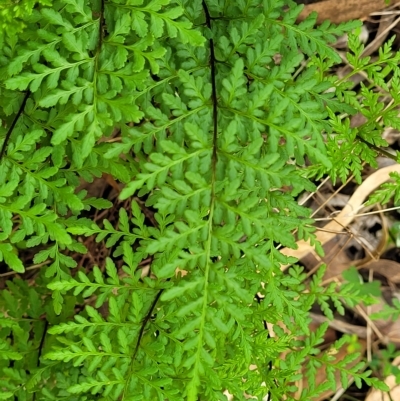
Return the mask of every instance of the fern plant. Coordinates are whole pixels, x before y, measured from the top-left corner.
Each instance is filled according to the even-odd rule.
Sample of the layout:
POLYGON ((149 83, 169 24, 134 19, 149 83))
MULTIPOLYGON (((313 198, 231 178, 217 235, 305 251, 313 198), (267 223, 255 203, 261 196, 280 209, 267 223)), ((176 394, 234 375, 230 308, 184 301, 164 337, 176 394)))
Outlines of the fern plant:
MULTIPOLYGON (((0 176, 0 259, 20 278, 8 279, 0 293, 0 399, 37 400, 225 400, 230 392, 238 401, 250 396, 275 400, 293 399, 303 363, 309 384, 297 399, 310 400, 329 387, 334 388, 333 373, 339 369, 344 387, 350 377, 384 388, 361 363, 353 364, 357 354, 350 354, 339 364, 334 364, 332 354, 319 351, 327 325, 310 334, 309 310, 317 302, 329 318, 334 308, 343 314, 343 304, 352 306, 366 298, 350 285, 321 287, 323 269, 306 286, 306 274, 296 265, 285 274, 280 267, 297 261, 281 254, 278 245, 294 247, 299 238, 316 244, 310 211, 296 203, 298 193, 315 188, 308 177, 326 174, 341 178, 360 171, 360 158, 374 164, 375 148, 384 145, 378 134, 385 125, 400 124, 394 110, 397 104, 398 57, 385 48, 379 62, 357 61, 361 46, 354 35, 351 44, 354 68, 365 72, 393 98, 391 110, 374 107, 374 87, 363 89, 363 99, 353 98, 348 81, 330 78, 329 69, 342 60, 329 45, 339 35, 357 28, 358 22, 315 27, 315 14, 298 25, 295 21, 302 8, 289 0, 65 0, 39 4, 20 17, 26 27, 18 35, 5 33, 0 54, 1 153, 0 176), (119 220, 93 221, 94 210, 111 208, 110 200, 90 197, 80 185, 106 175, 123 185, 117 204, 119 220), (98 266, 77 266, 78 256, 89 252, 84 243, 87 237, 108 248, 108 257, 98 266), (342 119, 361 110, 368 117, 368 125, 356 132, 342 119), (316 385, 315 371, 324 364, 329 381, 316 385), (40 271, 28 280, 26 270, 40 267, 40 271), (351 153, 348 146, 357 146, 358 152, 351 153), (144 260, 150 266, 146 274, 143 268, 144 260)), ((343 346, 348 339, 344 336, 330 351, 343 346)))

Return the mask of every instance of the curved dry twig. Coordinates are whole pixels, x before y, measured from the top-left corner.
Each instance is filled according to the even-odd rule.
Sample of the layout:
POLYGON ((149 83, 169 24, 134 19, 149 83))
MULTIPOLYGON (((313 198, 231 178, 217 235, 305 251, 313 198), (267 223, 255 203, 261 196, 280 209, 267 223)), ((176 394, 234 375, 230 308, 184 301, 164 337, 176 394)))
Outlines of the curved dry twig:
MULTIPOLYGON (((347 204, 337 216, 333 220, 323 227, 323 231, 318 231, 316 234, 316 239, 323 245, 325 244, 346 228, 354 219, 369 195, 384 183, 390 179, 389 174, 393 172, 400 173, 400 163, 382 168, 369 176, 356 190, 349 200, 347 204)), ((287 256, 291 256, 296 258, 301 259, 310 253, 315 253, 314 247, 308 242, 302 240, 297 242, 298 247, 297 249, 283 248, 279 251, 287 256)), ((280 269, 284 270, 290 265, 285 265, 280 269)))

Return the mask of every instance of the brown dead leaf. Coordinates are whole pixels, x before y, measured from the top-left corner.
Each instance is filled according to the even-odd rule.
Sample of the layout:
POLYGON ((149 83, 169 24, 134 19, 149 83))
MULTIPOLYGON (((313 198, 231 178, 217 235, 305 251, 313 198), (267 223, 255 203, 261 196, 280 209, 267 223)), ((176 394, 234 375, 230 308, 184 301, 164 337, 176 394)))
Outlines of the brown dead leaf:
MULTIPOLYGON (((358 19, 367 17, 370 14, 388 7, 388 5, 385 0, 325 0, 317 3, 306 5, 299 17, 299 20, 302 20, 308 16, 311 12, 315 11, 318 13, 318 17, 317 21, 320 23, 325 20, 329 20, 334 23, 338 23, 348 21, 354 19, 358 19)), ((395 2, 392 0, 390 4, 395 2)))
POLYGON ((385 259, 379 259, 381 260, 371 262, 363 266, 363 269, 371 270, 375 273, 380 274, 386 278, 390 282, 396 284, 400 284, 400 263, 391 260, 385 259))

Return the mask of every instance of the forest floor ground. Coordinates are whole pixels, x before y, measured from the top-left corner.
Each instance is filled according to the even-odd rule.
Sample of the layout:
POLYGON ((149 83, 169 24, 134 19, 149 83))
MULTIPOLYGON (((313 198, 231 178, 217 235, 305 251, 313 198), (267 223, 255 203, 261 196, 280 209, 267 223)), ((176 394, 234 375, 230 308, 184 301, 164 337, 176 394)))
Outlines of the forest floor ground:
MULTIPOLYGON (((325 341, 325 348, 345 333, 353 335, 359 349, 365 353, 375 374, 387 383, 392 390, 389 395, 369 388, 358 389, 354 384, 346 391, 342 390, 337 377, 337 391, 322 394, 318 401, 330 400, 384 401, 400 400, 400 386, 396 385, 396 379, 400 383, 400 320, 389 320, 373 321, 368 317, 394 298, 400 299, 400 212, 393 203, 359 210, 354 220, 324 245, 325 257, 321 258, 309 255, 300 261, 311 274, 322 262, 328 266, 324 282, 342 279, 343 274, 348 278, 357 276, 368 284, 371 292, 380 288, 381 303, 371 307, 358 307, 352 310, 348 310, 344 316, 337 315, 330 325, 325 341)), ((306 4, 306 13, 316 10, 325 14, 337 23, 354 19, 354 12, 363 21, 362 40, 365 44, 364 56, 376 57, 379 49, 386 41, 395 36, 393 51, 400 51, 400 1, 391 1, 389 5, 377 0, 361 0, 357 1, 339 0, 298 0, 297 3, 306 4)), ((317 182, 318 191, 303 198, 303 202, 312 209, 317 220, 318 230, 324 230, 324 225, 335 218, 345 206, 352 202, 358 186, 352 176, 346 183, 338 182, 334 184, 328 180, 317 182)), ((389 144, 389 151, 400 151, 400 132, 393 129, 386 129, 382 134, 389 144)), ((335 46, 342 55, 343 63, 334 73, 341 77, 348 73, 350 68, 345 60, 346 46, 346 38, 341 38, 335 46)), ((365 168, 362 181, 374 174, 379 178, 380 171, 396 162, 392 160, 378 156, 378 169, 365 168)), ((354 90, 357 91, 361 83, 367 81, 363 75, 355 75, 354 80, 354 90)), ((324 319, 317 310, 313 315, 315 328, 319 326, 324 319)), ((356 126, 362 122, 362 116, 356 115, 351 118, 351 125, 356 126)), ((336 355, 337 359, 343 358, 348 351, 343 349, 336 355)), ((318 381, 327 380, 322 369, 318 381)))

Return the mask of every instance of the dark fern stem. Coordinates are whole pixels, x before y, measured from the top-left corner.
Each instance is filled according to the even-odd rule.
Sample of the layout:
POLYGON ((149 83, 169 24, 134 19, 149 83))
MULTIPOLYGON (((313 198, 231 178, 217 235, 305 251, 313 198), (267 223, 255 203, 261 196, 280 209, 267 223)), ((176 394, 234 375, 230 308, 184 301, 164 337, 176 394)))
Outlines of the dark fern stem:
POLYGON ((361 142, 365 144, 370 148, 381 154, 386 157, 391 159, 397 162, 398 158, 397 156, 384 149, 373 144, 369 142, 364 139, 359 135, 356 135, 357 139, 361 141, 361 142))
MULTIPOLYGON (((217 170, 216 169, 217 157, 217 149, 218 127, 218 103, 216 81, 216 62, 214 47, 214 43, 213 38, 209 38, 210 54, 210 62, 211 76, 212 92, 213 114, 213 171, 217 170)), ((205 0, 202 3, 205 15, 207 28, 212 29, 211 22, 213 18, 212 18, 210 14, 205 0)), ((267 321, 263 320, 264 326, 267 331, 268 338, 270 338, 270 334, 267 325, 267 321)), ((269 401, 271 400, 271 393, 269 389, 267 395, 269 401)), ((268 365, 269 369, 272 370, 272 362, 270 361, 268 365)), ((258 303, 262 301, 256 296, 258 303)))
POLYGON ((136 345, 135 348, 132 358, 133 360, 135 359, 140 346, 140 343, 144 333, 145 328, 148 322, 152 315, 158 301, 164 290, 165 289, 160 289, 162 290, 159 290, 150 307, 148 312, 143 320, 136 345))
POLYGON ((31 93, 29 90, 25 93, 25 95, 22 102, 17 114, 16 115, 6 134, 5 138, 0 151, 0 162, 3 157, 7 148, 8 143, 12 133, 19 119, 23 113, 28 99, 31 93))
MULTIPOLYGON (((264 329, 266 330, 267 334, 267 338, 270 339, 271 337, 268 327, 268 323, 264 318, 263 323, 264 329)), ((257 293, 255 296, 255 299, 259 305, 262 302, 264 298, 259 296, 257 293)), ((266 395, 267 397, 267 401, 272 401, 271 398, 271 391, 269 388, 268 391, 266 395)), ((270 360, 267 365, 270 372, 272 369, 272 360, 270 360)), ((278 386, 275 380, 276 387, 277 386, 278 388, 278 386)))
MULTIPOLYGON (((218 126, 218 103, 216 83, 216 61, 214 47, 214 42, 212 38, 209 39, 210 53, 210 61, 211 75, 212 91, 213 113, 213 168, 215 172, 216 167, 217 157, 217 148, 218 126)), ((206 21, 206 26, 211 30, 211 25, 212 17, 211 17, 205 0, 203 0, 203 8, 205 13, 206 21)), ((270 336, 266 321, 264 321, 264 326, 267 331, 268 339, 270 336)), ((271 400, 271 393, 269 389, 267 395, 269 401, 271 400)), ((268 365, 270 370, 272 368, 272 362, 270 361, 268 365)), ((260 299, 257 300, 260 302, 260 299)))
POLYGON ((126 381, 123 397, 124 398, 126 394, 125 393, 128 387, 130 380, 130 378, 135 360, 140 347, 140 344, 144 334, 145 329, 162 294, 164 290, 165 289, 160 289, 162 290, 159 290, 152 303, 147 313, 142 322, 138 337, 134 351, 132 355, 131 361, 129 369, 128 377, 126 381))
POLYGON ((105 9, 105 0, 101 0, 101 4, 99 20, 99 40, 96 53, 99 54, 101 50, 105 33, 105 15, 104 17, 105 9))
MULTIPOLYGON (((43 349, 47 333, 49 327, 49 323, 46 318, 46 320, 44 322, 43 332, 38 350, 37 362, 37 366, 39 369, 40 365, 40 359, 42 355, 43 351, 43 349)), ((35 401, 37 392, 34 392, 33 394, 32 401, 35 401)))
MULTIPOLYGON (((215 170, 217 159, 217 148, 218 126, 218 104, 216 82, 216 63, 214 47, 214 42, 212 38, 209 39, 210 53, 210 60, 211 76, 212 92, 213 114, 213 158, 212 156, 213 164, 213 168, 215 172, 215 170)), ((203 6, 205 14, 206 20, 206 25, 211 31, 211 21, 212 19, 209 12, 206 2, 203 0, 203 6)))

